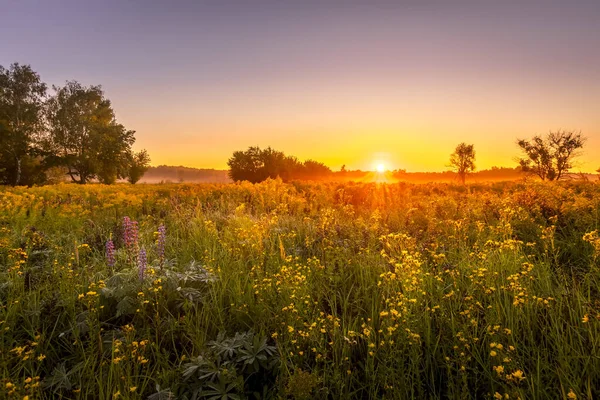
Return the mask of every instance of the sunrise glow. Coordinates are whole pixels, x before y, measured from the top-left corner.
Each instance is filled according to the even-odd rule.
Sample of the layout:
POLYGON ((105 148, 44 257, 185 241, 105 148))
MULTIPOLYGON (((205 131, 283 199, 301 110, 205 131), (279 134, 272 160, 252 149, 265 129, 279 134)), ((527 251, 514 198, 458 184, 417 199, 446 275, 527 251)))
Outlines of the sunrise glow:
POLYGON ((109 399, 464 399, 600 399, 600 50, 600 0, 477 1, 473 0, 145 0, 18 0, 0 5, 0 176, 0 391, 5 399, 98 398, 109 399))
MULTIPOLYGON (((54 2, 41 2, 33 6, 24 0, 4 9, 1 31, 8 38, 21 31, 16 39, 0 43, 0 65, 18 61, 31 64, 49 86, 74 78, 85 84, 101 84, 125 126, 136 131, 136 148, 145 148, 152 156, 152 164, 224 169, 232 152, 252 146, 270 146, 302 159, 317 159, 332 168, 364 169, 373 168, 366 156, 384 149, 408 171, 445 171, 452 148, 462 141, 476 145, 478 170, 498 166, 514 167, 518 151, 514 140, 560 128, 580 131, 588 138, 586 149, 600 149, 598 110, 600 87, 600 14, 597 2, 542 6, 531 3, 481 2, 468 6, 460 2, 415 2, 413 7, 400 2, 351 4, 323 2, 184 2, 174 11, 169 3, 151 2, 140 8, 116 1, 105 3, 72 2, 59 13, 54 2), (111 41, 105 40, 104 32, 110 32, 111 41)), ((591 150, 581 156, 579 169, 589 172, 599 168, 591 150)))

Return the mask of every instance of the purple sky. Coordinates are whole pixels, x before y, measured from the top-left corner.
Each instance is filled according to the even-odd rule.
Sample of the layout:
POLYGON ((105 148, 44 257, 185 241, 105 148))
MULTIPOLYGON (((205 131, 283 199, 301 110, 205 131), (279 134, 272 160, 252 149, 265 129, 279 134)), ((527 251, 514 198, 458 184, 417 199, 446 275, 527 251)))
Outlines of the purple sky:
POLYGON ((148 148, 154 163, 223 168, 231 152, 251 145, 272 146, 299 157, 319 159, 334 167, 369 168, 373 162, 383 160, 391 167, 413 170, 444 170, 453 147, 462 140, 476 144, 480 167, 514 165, 515 139, 560 128, 581 130, 589 139, 581 168, 594 171, 600 163, 600 109, 600 1, 343 1, 280 0, 276 1, 19 1, 3 0, 0 28, 0 66, 18 62, 31 65, 50 84, 60 84, 71 78, 86 84, 101 84, 114 105, 120 122, 137 131, 138 147, 148 148))

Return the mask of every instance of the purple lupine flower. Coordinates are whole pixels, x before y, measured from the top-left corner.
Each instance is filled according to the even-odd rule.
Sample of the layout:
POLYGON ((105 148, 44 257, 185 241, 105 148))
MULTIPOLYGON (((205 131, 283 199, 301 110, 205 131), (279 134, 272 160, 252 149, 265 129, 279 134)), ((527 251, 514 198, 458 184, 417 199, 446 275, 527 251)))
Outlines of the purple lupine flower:
POLYGON ((145 271, 147 267, 147 256, 146 251, 143 247, 139 252, 138 261, 138 271, 139 279, 143 281, 144 277, 145 271))
POLYGON ((106 255, 107 265, 111 268, 115 266, 116 262, 115 253, 115 248, 112 239, 109 239, 106 243, 106 255))
POLYGON ((136 249, 138 244, 138 222, 132 220, 126 215, 123 219, 123 238, 125 245, 129 249, 136 249))
POLYGON ((166 233, 166 228, 164 224, 161 224, 158 228, 158 235, 156 243, 157 248, 157 252, 160 262, 160 263, 161 268, 164 262, 165 255, 166 233))
POLYGON ((123 217, 123 240, 127 248, 128 247, 129 247, 130 238, 131 234, 131 220, 128 216, 124 216, 126 217, 123 217))

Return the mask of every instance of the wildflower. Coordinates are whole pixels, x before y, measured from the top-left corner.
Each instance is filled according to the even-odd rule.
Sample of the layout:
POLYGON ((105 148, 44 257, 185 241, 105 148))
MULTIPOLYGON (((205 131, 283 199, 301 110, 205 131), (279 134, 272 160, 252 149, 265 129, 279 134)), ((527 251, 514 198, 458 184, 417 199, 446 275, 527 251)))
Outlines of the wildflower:
POLYGON ((490 353, 491 358, 492 357, 495 357, 497 355, 496 351, 493 351, 493 349, 490 353))
POLYGON ((513 372, 512 376, 513 378, 518 380, 519 381, 524 380, 525 378, 523 371, 519 370, 518 370, 514 372, 513 372))
POLYGON ((144 279, 144 274, 147 267, 147 256, 146 251, 143 247, 139 252, 138 263, 138 271, 139 279, 142 280, 144 279))
POLYGON ((136 388, 138 387, 134 386, 129 388, 130 392, 134 392, 138 389, 136 388))
POLYGON ((587 323, 589 322, 589 318, 588 314, 585 314, 583 318, 582 317, 582 321, 583 323, 587 323))
POLYGON ((502 395, 500 393, 496 392, 495 391, 494 398, 497 399, 502 399, 502 395))
POLYGON ((110 268, 114 267, 116 262, 115 255, 115 248, 112 239, 109 239, 106 243, 105 248, 106 246, 106 256, 107 264, 110 268))
POLYGON ((123 239, 127 248, 132 249, 137 246, 138 238, 138 225, 137 221, 132 221, 127 215, 123 219, 123 239))
POLYGON ((570 399, 574 400, 577 399, 577 395, 574 393, 572 389, 570 389, 568 395, 567 393, 567 398, 570 399))

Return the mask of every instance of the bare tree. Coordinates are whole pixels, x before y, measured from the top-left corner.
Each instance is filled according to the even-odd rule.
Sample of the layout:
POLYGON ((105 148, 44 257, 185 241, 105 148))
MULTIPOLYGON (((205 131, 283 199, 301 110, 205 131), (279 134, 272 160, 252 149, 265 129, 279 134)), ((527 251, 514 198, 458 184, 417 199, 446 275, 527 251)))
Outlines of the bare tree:
POLYGON ((525 157, 519 159, 519 163, 523 171, 535 174, 543 180, 547 180, 551 181, 561 179, 573 166, 573 159, 579 155, 578 150, 582 148, 586 140, 579 132, 558 130, 560 131, 551 132, 544 137, 537 135, 530 140, 520 139, 516 142, 523 152, 525 157))
POLYGON ((458 145, 455 150, 451 155, 450 161, 450 165, 453 169, 458 175, 462 183, 465 184, 467 174, 475 170, 475 154, 474 145, 468 145, 463 142, 458 145))

